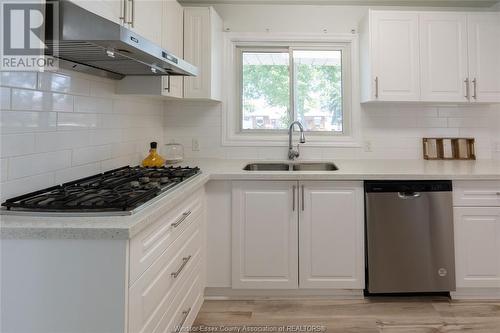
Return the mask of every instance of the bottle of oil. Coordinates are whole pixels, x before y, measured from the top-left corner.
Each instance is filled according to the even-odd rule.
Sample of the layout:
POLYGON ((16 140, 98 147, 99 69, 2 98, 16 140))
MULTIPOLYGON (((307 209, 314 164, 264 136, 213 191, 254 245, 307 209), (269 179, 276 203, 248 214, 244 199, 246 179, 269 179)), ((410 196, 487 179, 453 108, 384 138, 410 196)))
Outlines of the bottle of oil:
POLYGON ((165 161, 157 152, 157 142, 151 142, 150 145, 149 155, 142 161, 142 166, 145 167, 160 167, 164 166, 165 161))

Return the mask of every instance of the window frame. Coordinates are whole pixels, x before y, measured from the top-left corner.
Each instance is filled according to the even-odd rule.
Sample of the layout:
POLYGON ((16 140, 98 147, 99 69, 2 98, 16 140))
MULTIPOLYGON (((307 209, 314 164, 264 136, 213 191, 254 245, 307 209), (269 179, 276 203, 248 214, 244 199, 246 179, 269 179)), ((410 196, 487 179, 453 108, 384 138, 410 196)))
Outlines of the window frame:
MULTIPOLYGON (((343 132, 315 131, 306 132, 307 145, 311 147, 362 147, 361 136, 359 86, 358 34, 300 34, 278 33, 274 34, 264 33, 240 33, 226 32, 224 36, 223 63, 223 73, 229 78, 223 81, 223 87, 224 95, 222 107, 222 146, 252 147, 267 146, 287 146, 288 130, 241 130, 243 113, 241 108, 242 64, 238 49, 247 49, 264 51, 283 49, 297 49, 301 50, 314 49, 325 50, 329 49, 338 50, 342 48, 343 69, 343 111, 344 123, 343 132)), ((292 54, 288 58, 292 62, 292 54)))
POLYGON ((254 53, 264 52, 275 53, 288 53, 289 67, 289 107, 288 114, 291 121, 297 120, 296 97, 295 89, 296 85, 295 65, 293 57, 294 51, 341 51, 341 71, 342 109, 342 132, 330 131, 305 131, 307 135, 312 136, 320 135, 323 136, 335 136, 342 137, 350 134, 350 112, 349 103, 345 103, 345 98, 350 99, 350 91, 346 87, 346 81, 351 71, 349 61, 345 61, 344 58, 349 56, 349 50, 345 43, 332 43, 328 44, 322 43, 289 43, 288 45, 260 46, 236 45, 236 57, 237 91, 238 109, 239 117, 237 127, 238 133, 243 134, 254 133, 273 134, 287 133, 289 129, 243 129, 243 98, 242 94, 243 80, 243 52, 254 53))

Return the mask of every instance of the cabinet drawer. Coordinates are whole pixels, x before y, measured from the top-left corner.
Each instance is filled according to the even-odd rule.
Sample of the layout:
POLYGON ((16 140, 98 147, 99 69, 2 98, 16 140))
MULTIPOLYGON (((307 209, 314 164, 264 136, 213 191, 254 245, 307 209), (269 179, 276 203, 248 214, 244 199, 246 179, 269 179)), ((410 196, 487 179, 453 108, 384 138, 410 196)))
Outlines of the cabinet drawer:
POLYGON ((197 192, 183 203, 169 213, 147 228, 135 237, 130 240, 130 266, 129 285, 132 285, 139 277, 168 247, 190 224, 194 220, 203 213, 203 197, 201 193, 197 192))
POLYGON ((454 206, 488 206, 493 207, 500 206, 500 181, 459 181, 454 183, 453 198, 454 206))
POLYGON ((185 327, 192 325, 201 305, 203 301, 203 284, 201 270, 202 265, 198 265, 188 277, 179 290, 172 302, 172 304, 162 317, 158 325, 152 332, 157 333, 175 333, 181 324, 185 327))
POLYGON ((169 307, 176 292, 197 265, 202 256, 201 251, 202 240, 201 219, 201 215, 187 227, 187 228, 173 243, 146 271, 129 289, 129 328, 130 332, 151 332, 155 327, 169 307))
MULTIPOLYGON (((201 276, 199 273, 194 279, 190 280, 189 287, 188 291, 180 293, 179 296, 185 296, 180 305, 172 315, 164 317, 172 319, 168 324, 166 332, 170 332, 174 333, 179 332, 186 332, 185 328, 186 328, 191 327, 203 302, 203 285, 201 276), (181 328, 184 328, 182 331, 181 328)), ((163 332, 159 330, 155 332, 163 332)))

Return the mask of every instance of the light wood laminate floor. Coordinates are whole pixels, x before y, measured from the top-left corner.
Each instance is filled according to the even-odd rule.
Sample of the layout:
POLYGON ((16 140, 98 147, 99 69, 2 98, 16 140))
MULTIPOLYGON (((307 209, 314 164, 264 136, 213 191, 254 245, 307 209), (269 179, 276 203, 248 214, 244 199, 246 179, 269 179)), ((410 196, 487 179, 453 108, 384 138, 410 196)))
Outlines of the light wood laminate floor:
MULTIPOLYGON (((377 298, 360 300, 268 300, 246 301, 205 301, 197 318, 194 325, 210 328, 204 332, 224 332, 228 333, 239 332, 231 326, 269 326, 276 327, 292 325, 318 325, 321 332, 364 333, 380 332, 389 333, 446 333, 459 332, 482 333, 500 333, 500 302, 452 301, 445 298, 439 299, 434 298, 400 299, 381 299, 377 298)), ((279 332, 275 328, 254 332, 279 332)), ((294 332, 292 328, 284 332, 294 332)), ((240 333, 246 332, 241 329, 240 333)), ((308 331, 314 333, 319 331, 308 331)))

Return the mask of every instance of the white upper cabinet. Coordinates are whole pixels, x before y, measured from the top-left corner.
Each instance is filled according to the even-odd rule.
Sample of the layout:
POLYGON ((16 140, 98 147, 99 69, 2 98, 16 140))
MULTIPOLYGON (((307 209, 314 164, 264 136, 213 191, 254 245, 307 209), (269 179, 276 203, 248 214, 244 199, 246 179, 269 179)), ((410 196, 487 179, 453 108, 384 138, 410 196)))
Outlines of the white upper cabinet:
MULTIPOLYGON (((171 98, 183 98, 183 77, 179 76, 150 76, 127 76, 118 82, 117 87, 117 93, 122 94, 126 94, 152 96, 163 96, 171 98)), ((163 17, 160 25, 156 26, 157 31, 161 36, 161 46, 178 57, 183 57, 183 7, 176 1, 170 0, 161 2, 156 0, 156 3, 162 4, 160 15, 163 13, 163 17)), ((136 6, 142 5, 142 1, 136 4, 136 6)))
POLYGON ((240 181, 233 182, 232 197, 232 287, 238 289, 296 289, 298 285, 298 218, 297 181, 240 181))
POLYGON ((191 99, 202 99, 219 101, 222 99, 221 90, 222 60, 222 39, 223 27, 222 20, 213 7, 188 7, 184 9, 184 59, 198 68, 199 73, 197 77, 184 77, 184 98, 191 99))
POLYGON ((418 14, 411 12, 383 11, 369 11, 368 22, 365 22, 362 32, 362 44, 361 52, 367 52, 361 55, 362 63, 362 78, 364 85, 364 90, 362 94, 362 101, 418 101, 420 94, 419 76, 418 41, 418 14))
POLYGON ((500 102, 500 13, 428 12, 375 11, 370 10, 367 18, 362 22, 360 32, 361 98, 362 102, 384 101, 461 102, 473 102, 495 103, 500 102))
POLYGON ((159 0, 127 0, 127 20, 129 28, 149 40, 160 45, 162 42, 162 31, 161 29, 162 25, 163 1, 159 0))
POLYGON ((463 13, 430 13, 420 13, 420 27, 421 95, 421 99, 425 101, 464 102, 468 102, 468 79, 467 52, 467 14, 463 13))
POLYGON ((125 0, 110 0, 106 1, 98 0, 72 0, 70 1, 81 7, 93 13, 103 17, 119 24, 124 24, 124 12, 125 0))
POLYGON ((468 33, 469 55, 469 69, 471 84, 471 102, 500 102, 500 13, 472 13, 468 15, 468 33))
POLYGON ((363 182, 325 181, 308 181, 299 183, 300 190, 299 217, 299 274, 300 278, 299 283, 300 288, 343 289, 364 289, 364 213, 363 182))
POLYGON ((85 9, 112 21, 123 25, 149 40, 158 44, 162 42, 162 11, 164 2, 170 2, 172 1, 152 0, 108 0, 104 1, 90 0, 70 0, 85 9))
MULTIPOLYGON (((164 48, 178 57, 183 57, 183 7, 176 1, 165 1, 163 6, 164 16, 162 28, 162 41, 163 39, 162 47, 164 48)), ((170 97, 181 98, 183 97, 183 77, 179 76, 174 76, 170 77, 163 77, 163 82, 162 87, 163 95, 170 97)))

